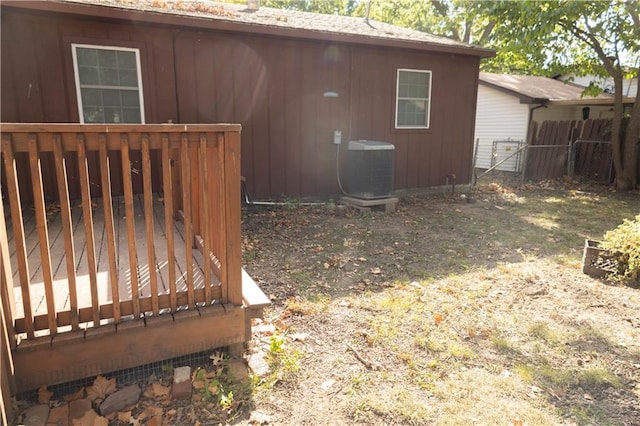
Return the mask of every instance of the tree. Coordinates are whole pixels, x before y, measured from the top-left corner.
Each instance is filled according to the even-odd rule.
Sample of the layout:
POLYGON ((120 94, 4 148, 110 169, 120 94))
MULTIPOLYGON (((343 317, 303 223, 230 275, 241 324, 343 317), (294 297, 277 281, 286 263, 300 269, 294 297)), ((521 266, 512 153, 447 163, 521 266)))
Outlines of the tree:
POLYGON ((611 132, 614 166, 616 173, 616 187, 621 190, 634 189, 638 184, 640 137, 640 90, 636 95, 634 107, 629 111, 625 127, 622 84, 625 77, 639 77, 640 71, 640 3, 632 0, 588 1, 555 0, 534 2, 524 1, 504 3, 502 12, 515 32, 508 44, 509 48, 529 52, 537 50, 542 42, 547 61, 544 65, 547 70, 569 69, 577 73, 610 76, 614 82, 614 113, 611 132))
POLYGON ((354 11, 358 3, 358 0, 262 0, 261 5, 274 8, 296 10, 327 14, 332 14, 350 16, 354 11))

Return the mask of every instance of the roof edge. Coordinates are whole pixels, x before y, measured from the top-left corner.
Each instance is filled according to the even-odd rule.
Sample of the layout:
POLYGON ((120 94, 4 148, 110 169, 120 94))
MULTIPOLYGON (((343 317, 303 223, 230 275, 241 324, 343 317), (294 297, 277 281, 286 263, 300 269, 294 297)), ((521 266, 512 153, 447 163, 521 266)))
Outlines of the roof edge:
POLYGON ((54 1, 35 1, 3 0, 0 6, 27 10, 86 16, 130 22, 174 26, 178 26, 232 32, 250 33, 260 35, 276 36, 318 41, 326 41, 373 46, 378 46, 463 55, 484 58, 494 57, 497 53, 491 49, 470 45, 466 47, 441 45, 436 43, 420 42, 413 42, 405 40, 395 40, 379 37, 292 28, 285 28, 273 27, 266 25, 235 22, 227 20, 184 15, 169 14, 152 11, 145 11, 100 5, 54 1))
POLYGON ((521 104, 544 104, 550 101, 546 98, 534 98, 520 93, 511 89, 506 88, 502 86, 479 79, 478 83, 501 92, 511 95, 519 99, 521 104))
MULTIPOLYGON (((604 99, 584 98, 573 100, 560 100, 556 101, 552 100, 548 102, 551 105, 592 105, 613 106, 615 103, 613 97, 610 99, 604 99)), ((624 97, 622 101, 623 105, 631 105, 635 103, 635 99, 631 97, 624 97)))

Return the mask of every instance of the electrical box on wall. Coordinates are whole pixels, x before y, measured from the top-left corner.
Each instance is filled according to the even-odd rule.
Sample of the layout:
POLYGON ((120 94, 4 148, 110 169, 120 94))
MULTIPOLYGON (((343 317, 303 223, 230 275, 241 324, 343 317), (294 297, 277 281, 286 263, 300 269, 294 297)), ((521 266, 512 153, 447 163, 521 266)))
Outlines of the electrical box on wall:
POLYGON ((335 130, 334 133, 334 137, 333 141, 335 145, 341 145, 342 135, 340 130, 335 130))
POLYGON ((392 196, 394 185, 394 152, 395 148, 393 144, 386 142, 363 140, 349 142, 349 195, 356 197, 365 199, 386 198, 392 196))

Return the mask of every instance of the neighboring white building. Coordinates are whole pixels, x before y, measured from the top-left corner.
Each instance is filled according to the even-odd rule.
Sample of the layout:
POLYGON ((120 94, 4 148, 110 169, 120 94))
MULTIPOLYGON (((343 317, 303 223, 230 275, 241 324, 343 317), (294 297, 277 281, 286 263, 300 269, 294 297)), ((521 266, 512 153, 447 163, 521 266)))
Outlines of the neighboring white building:
POLYGON ((583 108, 588 107, 589 118, 607 118, 612 116, 613 95, 604 93, 596 97, 581 97, 584 87, 546 77, 480 73, 476 114, 475 135, 476 144, 475 167, 486 169, 510 156, 498 169, 508 171, 520 171, 522 161, 518 161, 518 155, 511 156, 518 148, 518 141, 523 145, 526 141, 530 121, 561 120, 574 120, 583 119, 583 108))
MULTIPOLYGON (((614 94, 614 83, 612 77, 600 77, 592 75, 582 76, 577 76, 574 74, 565 74, 556 78, 562 81, 569 81, 575 84, 586 87, 590 85, 593 82, 607 93, 614 94)), ((623 98, 633 98, 636 96, 638 88, 638 78, 624 79, 622 85, 623 98)))

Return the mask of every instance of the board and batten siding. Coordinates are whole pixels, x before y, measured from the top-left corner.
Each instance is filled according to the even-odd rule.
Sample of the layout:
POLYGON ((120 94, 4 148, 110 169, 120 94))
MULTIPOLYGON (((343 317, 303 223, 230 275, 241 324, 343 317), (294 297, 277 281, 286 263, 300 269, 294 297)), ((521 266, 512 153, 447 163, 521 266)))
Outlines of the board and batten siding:
MULTIPOLYGON (((447 175, 456 174, 458 183, 470 183, 473 152, 473 127, 480 57, 377 46, 373 47, 323 40, 306 40, 302 38, 191 28, 169 24, 158 25, 86 18, 59 13, 29 12, 2 6, 2 27, 1 120, 7 122, 79 122, 71 49, 71 43, 139 48, 146 123, 238 123, 242 125, 241 168, 251 195, 256 199, 339 194, 336 155, 340 155, 341 176, 347 176, 348 141, 360 139, 379 140, 395 144, 395 189, 421 188, 445 185, 447 175), (394 125, 396 80, 398 67, 432 71, 430 125, 428 129, 396 129, 394 125), (342 145, 338 148, 333 143, 334 130, 342 131, 342 145)), ((56 197, 53 163, 44 157, 43 175, 50 184, 44 191, 48 199, 56 197)), ((100 191, 99 176, 94 176, 92 190, 100 191)), ((114 194, 120 190, 119 178, 113 179, 114 194)), ((154 191, 161 190, 161 180, 154 178, 154 191)), ((29 175, 21 175, 19 180, 28 182, 29 175)), ((29 197, 29 185, 25 185, 25 197, 29 197)))
MULTIPOLYGON (((526 141, 529 113, 529 105, 520 103, 518 98, 479 84, 475 129, 476 151, 475 168, 488 169, 491 165, 493 141, 501 140, 515 140, 526 141)), ((515 163, 515 157, 498 166, 498 170, 514 171, 515 163)), ((498 153, 508 155, 511 151, 507 153, 498 153)))

